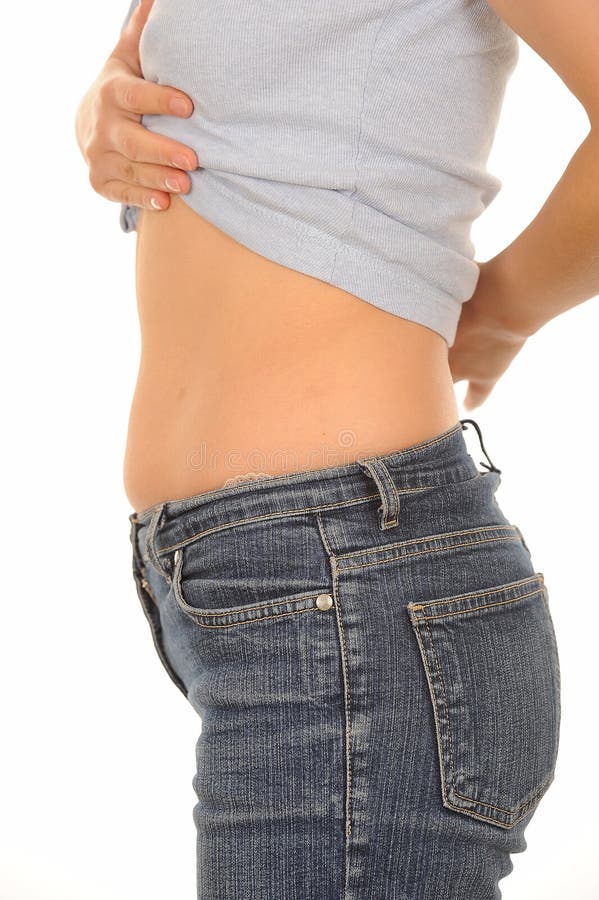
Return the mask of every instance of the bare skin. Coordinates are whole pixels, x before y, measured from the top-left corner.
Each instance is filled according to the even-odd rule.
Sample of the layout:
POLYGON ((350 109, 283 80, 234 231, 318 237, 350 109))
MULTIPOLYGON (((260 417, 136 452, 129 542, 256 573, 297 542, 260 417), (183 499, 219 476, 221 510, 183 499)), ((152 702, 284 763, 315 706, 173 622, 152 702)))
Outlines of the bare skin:
MULTIPOLYGON (((94 189, 110 199, 141 206, 137 239, 137 292, 143 351, 131 412, 124 472, 126 496, 137 511, 159 502, 214 489, 253 472, 263 476, 347 463, 359 456, 402 449, 450 427, 459 419, 453 383, 467 379, 466 409, 480 406, 527 339, 549 319, 599 292, 599 202, 595 188, 599 178, 597 127, 588 134, 537 217, 505 250, 480 266, 481 274, 475 295, 464 305, 455 342, 449 353, 444 339, 434 331, 384 311, 340 289, 260 257, 202 219, 164 183, 166 175, 177 178, 183 195, 190 186, 184 170, 200 165, 194 151, 140 126, 141 113, 167 111, 166 101, 174 95, 193 103, 173 87, 147 83, 140 77, 137 43, 152 0, 143 0, 99 76, 80 104, 76 131, 94 189), (180 169, 173 152, 185 151, 189 164, 180 169), (149 198, 156 197, 163 210, 152 209, 149 198)), ((494 0, 490 5, 553 66, 596 121, 597 107, 599 11, 590 0, 575 0, 565 9, 554 0, 494 0)))
POLYGON ((223 486, 227 479, 249 471, 277 474, 346 463, 362 455, 392 451, 434 435, 459 421, 445 340, 433 330, 392 315, 336 287, 273 262, 249 250, 198 216, 180 197, 172 197, 168 211, 157 215, 141 209, 138 221, 137 254, 137 296, 142 338, 142 357, 130 419, 125 465, 125 493, 136 509, 223 486))

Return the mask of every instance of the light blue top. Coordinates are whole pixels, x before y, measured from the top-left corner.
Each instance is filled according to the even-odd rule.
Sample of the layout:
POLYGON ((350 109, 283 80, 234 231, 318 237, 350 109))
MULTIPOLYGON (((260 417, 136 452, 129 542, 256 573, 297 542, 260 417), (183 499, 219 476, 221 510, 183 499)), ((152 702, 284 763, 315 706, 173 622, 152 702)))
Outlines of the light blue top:
MULTIPOLYGON (((453 345, 462 303, 472 297, 479 275, 470 234, 472 224, 498 193, 502 182, 486 168, 508 80, 518 58, 518 37, 484 0, 233 0, 155 0, 139 42, 143 78, 179 88, 190 96, 196 108, 189 119, 166 115, 144 115, 141 122, 151 130, 171 137, 194 149, 201 165, 190 174, 191 190, 180 197, 205 219, 263 257, 337 286, 382 309, 432 328, 453 345)), ((124 232, 136 229, 138 208, 121 205, 120 223, 124 232)), ((132 0, 126 23, 138 0, 132 0)))

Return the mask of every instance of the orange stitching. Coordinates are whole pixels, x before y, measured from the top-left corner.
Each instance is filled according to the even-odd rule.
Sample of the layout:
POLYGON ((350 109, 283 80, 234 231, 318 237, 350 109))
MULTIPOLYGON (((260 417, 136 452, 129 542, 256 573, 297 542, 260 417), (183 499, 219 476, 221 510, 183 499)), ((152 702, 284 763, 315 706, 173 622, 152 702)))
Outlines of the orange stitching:
MULTIPOLYGON (((200 617, 206 618, 210 617, 221 618, 229 615, 242 614, 259 610, 266 609, 280 605, 297 603, 312 599, 316 599, 322 591, 313 591, 295 598, 284 598, 280 600, 265 601, 253 606, 244 606, 237 609, 231 609, 212 611, 208 610, 204 611, 196 609, 188 603, 183 595, 181 585, 182 563, 183 558, 181 555, 181 561, 175 568, 173 575, 173 586, 176 600, 183 612, 187 612, 195 618, 200 617)), ((306 610, 292 610, 287 613, 277 613, 275 616, 285 615, 306 610)), ((229 627, 233 625, 244 624, 243 620, 238 622, 218 627, 229 627)), ((276 617, 274 616, 255 617, 254 620, 272 618, 276 617)))
MULTIPOLYGON (((452 597, 440 599, 419 604, 408 603, 408 608, 416 610, 424 609, 430 606, 452 602, 459 602, 466 599, 477 598, 481 598, 493 594, 508 591, 536 580, 544 582, 543 573, 537 572, 530 576, 502 585, 480 591, 476 591, 452 597)), ((538 589, 543 591, 543 585, 538 589)))
MULTIPOLYGON (((258 516, 252 516, 224 523, 194 534, 188 538, 175 544, 159 548, 155 554, 159 557, 171 552, 203 536, 226 528, 269 519, 277 519, 289 515, 333 509, 342 508, 375 499, 380 499, 379 491, 371 494, 358 497, 350 500, 313 507, 295 508, 284 510, 277 513, 269 513, 258 516)), ((419 487, 397 488, 399 494, 410 494, 435 489, 438 485, 425 485, 419 487)), ((449 485, 454 483, 449 481, 449 485)))
POLYGON ((338 586, 338 570, 335 557, 332 552, 320 513, 316 513, 317 526, 331 566, 333 595, 337 612, 337 618, 342 661, 343 687, 346 721, 346 831, 346 836, 350 836, 352 832, 351 809, 352 792, 351 717, 351 699, 349 679, 349 668, 342 617, 342 609, 338 586))
MULTIPOLYGON (((217 531, 251 522, 257 522, 269 519, 277 519, 288 515, 297 514, 354 505, 363 502, 380 497, 378 492, 348 500, 322 506, 287 509, 279 512, 247 517, 237 520, 229 521, 197 533, 173 545, 159 548, 156 555, 161 556, 171 552, 203 536, 217 531)), ((405 492, 428 490, 428 486, 420 488, 409 489, 405 492)))
POLYGON ((207 624, 198 620, 204 614, 199 614, 193 613, 186 609, 183 611, 188 613, 201 627, 212 628, 223 628, 238 627, 253 623, 265 621, 269 619, 277 618, 310 611, 318 611, 323 612, 316 606, 283 613, 278 613, 272 616, 262 616, 227 624, 207 624))
POLYGON ((460 531, 454 531, 428 535, 397 542, 393 542, 377 547, 368 548, 358 551, 353 551, 343 554, 338 555, 337 559, 341 559, 366 554, 372 552, 381 552, 393 548, 397 548, 414 544, 418 544, 427 541, 437 540, 448 537, 452 538, 467 534, 476 534, 494 530, 506 530, 514 532, 517 527, 509 523, 508 525, 494 525, 480 526, 460 531))
POLYGON ((366 568, 377 565, 382 565, 387 563, 420 555, 427 554, 464 547, 471 546, 487 542, 491 542, 513 540, 519 540, 515 534, 514 536, 498 537, 493 537, 475 541, 459 542, 452 544, 446 544, 441 547, 432 549, 427 549, 410 553, 401 554, 381 560, 349 566, 340 567, 340 571, 346 571, 354 569, 366 568))
MULTIPOLYGON (((206 618, 212 617, 219 618, 230 615, 243 614, 254 611, 266 609, 280 605, 302 602, 311 599, 315 599, 320 593, 312 593, 301 597, 284 599, 277 601, 268 601, 252 606, 246 606, 235 609, 229 609, 213 611, 207 610, 205 611, 197 609, 189 604, 181 592, 180 580, 178 577, 177 582, 176 598, 181 601, 179 604, 184 611, 189 611, 195 616, 200 616, 206 618)), ((287 614, 285 613, 279 613, 276 615, 287 614)))
POLYGON ((445 705, 445 717, 447 721, 447 727, 449 742, 451 765, 450 769, 452 790, 455 782, 455 765, 453 751, 453 746, 452 733, 449 712, 449 706, 444 684, 442 677, 438 658, 433 640, 428 623, 425 624, 429 635, 429 639, 433 652, 437 666, 437 670, 443 693, 445 705))
MULTIPOLYGON (((469 815, 475 818, 490 822, 501 827, 507 828, 511 828, 527 815, 530 809, 527 810, 521 815, 510 823, 505 823, 496 818, 490 817, 478 812, 454 805, 446 797, 446 805, 451 808, 464 814, 469 815)), ((537 799, 538 794, 531 802, 537 799)))
MULTIPOLYGON (((496 606, 517 602, 527 597, 532 596, 538 593, 542 593, 542 588, 509 599, 466 609, 461 609, 456 613, 455 611, 441 614, 437 614, 430 616, 421 616, 420 619, 427 620, 462 614, 467 614, 478 610, 487 609, 496 606)), ((453 600, 449 600, 445 602, 458 602, 453 600)))
POLYGON ((435 728, 438 751, 437 757, 440 771, 442 795, 444 800, 447 801, 446 775, 444 761, 444 753, 442 743, 442 731, 439 716, 438 704, 436 700, 435 688, 432 681, 431 674, 427 659, 427 654, 423 642, 420 629, 417 625, 414 630, 420 650, 420 654, 423 662, 427 682, 429 687, 429 691, 432 695, 432 700, 431 704, 435 723, 435 728))
POLYGON ((342 666, 344 677, 344 688, 346 719, 346 753, 347 775, 346 818, 346 835, 350 836, 352 832, 352 735, 351 702, 349 679, 349 665, 343 628, 342 609, 338 591, 338 573, 335 559, 332 556, 331 560, 333 580, 333 594, 337 611, 337 618, 339 626, 340 640, 342 655, 342 666))
MULTIPOLYGON (((495 809, 510 815, 512 815, 533 802, 543 791, 545 787, 550 781, 552 776, 550 775, 542 784, 541 786, 533 797, 511 810, 505 809, 483 801, 473 801, 481 805, 495 809)), ((462 795, 455 791, 454 790, 455 795, 467 800, 473 800, 473 798, 462 795)))
MULTIPOLYGON (((453 744, 448 702, 441 669, 433 638, 428 623, 426 623, 430 646, 434 655, 438 674, 442 689, 445 706, 445 715, 447 722, 447 730, 449 739, 451 766, 450 771, 453 791, 454 795, 478 805, 494 809, 511 817, 520 810, 531 806, 544 791, 547 785, 551 782, 552 774, 544 781, 533 796, 513 809, 508 809, 500 807, 458 792, 453 786, 455 778, 455 764, 453 752, 453 744)), ((498 823, 496 819, 482 814, 466 810, 453 804, 445 797, 448 805, 455 810, 468 813, 477 817, 494 823, 498 823)), ((420 621, 442 616, 433 616, 431 617, 421 617, 414 623, 418 632, 420 621)), ((435 691, 433 686, 433 708, 438 702, 435 691)), ((429 672, 425 652, 422 656, 425 668, 429 672)), ((528 810, 509 825, 512 826, 527 814, 528 810)), ((538 590, 522 596, 529 596, 538 590)), ((436 715, 434 720, 439 721, 436 715)), ((443 762, 443 753, 440 760, 443 762)), ((428 680, 432 687, 432 682, 428 680)))
POLYGON ((207 610, 206 611, 200 610, 188 604, 180 590, 180 584, 178 584, 177 594, 185 607, 197 614, 206 617, 216 617, 265 609, 288 603, 294 603, 316 598, 323 591, 302 596, 301 597, 278 600, 268 601, 252 606, 243 606, 236 609, 229 609, 213 611, 207 610))
MULTIPOLYGON (((422 442, 418 443, 412 447, 401 450, 392 451, 387 454, 370 458, 379 458, 384 460, 393 457, 400 457, 416 452, 420 449, 442 441, 454 433, 462 428, 460 421, 455 426, 437 436, 422 442)), ((138 521, 145 521, 148 515, 156 510, 161 505, 167 506, 172 503, 175 504, 180 501, 174 500, 155 504, 141 511, 135 511, 132 515, 138 521)), ((292 479, 300 479, 306 475, 306 471, 273 476, 273 477, 285 479, 286 482, 292 479)), ((209 494, 220 492, 224 488, 218 488, 213 491, 203 492, 194 495, 185 499, 190 500, 202 498, 209 494)), ((331 468, 340 468, 338 467, 327 467, 322 470, 317 470, 325 473, 330 472, 331 468)), ((234 490, 234 496, 247 492, 234 490)), ((473 478, 485 474, 477 471, 473 478)), ((418 488, 414 490, 428 489, 426 488, 418 488)), ((248 486, 243 485, 244 489, 248 486)))

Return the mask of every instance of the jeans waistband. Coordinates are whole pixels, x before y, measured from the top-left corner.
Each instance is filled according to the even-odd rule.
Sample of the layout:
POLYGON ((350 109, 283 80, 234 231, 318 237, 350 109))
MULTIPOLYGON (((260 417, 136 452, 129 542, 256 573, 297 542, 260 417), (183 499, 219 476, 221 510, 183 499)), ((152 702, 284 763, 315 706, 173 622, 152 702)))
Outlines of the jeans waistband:
POLYGON ((444 432, 399 451, 362 458, 348 464, 298 472, 251 481, 201 493, 187 498, 166 501, 129 516, 133 532, 145 529, 149 557, 161 570, 160 557, 172 553, 180 546, 208 532, 237 525, 244 521, 297 514, 364 501, 379 496, 380 528, 392 528, 397 524, 402 492, 411 492, 464 480, 480 473, 467 447, 463 432, 469 422, 476 428, 482 449, 491 465, 481 464, 491 471, 500 472, 490 460, 483 445, 480 428, 474 420, 464 418, 444 432))

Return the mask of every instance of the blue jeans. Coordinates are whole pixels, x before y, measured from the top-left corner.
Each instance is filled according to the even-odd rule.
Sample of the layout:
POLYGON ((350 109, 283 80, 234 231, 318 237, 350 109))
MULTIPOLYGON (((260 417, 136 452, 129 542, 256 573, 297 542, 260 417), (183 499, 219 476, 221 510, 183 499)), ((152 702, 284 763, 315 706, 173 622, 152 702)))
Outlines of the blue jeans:
POLYGON ((495 498, 501 471, 492 464, 479 471, 462 434, 470 420, 461 420, 449 430, 409 448, 347 464, 244 483, 157 505, 130 517, 135 583, 162 665, 201 718, 193 816, 197 834, 197 897, 206 900, 486 900, 502 896, 497 882, 513 869, 510 854, 526 849, 524 831, 554 777, 560 727, 560 669, 547 586, 519 529, 505 517, 495 498))

